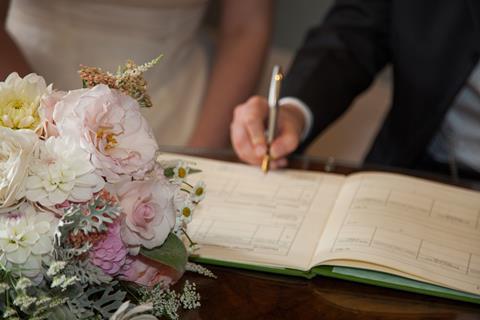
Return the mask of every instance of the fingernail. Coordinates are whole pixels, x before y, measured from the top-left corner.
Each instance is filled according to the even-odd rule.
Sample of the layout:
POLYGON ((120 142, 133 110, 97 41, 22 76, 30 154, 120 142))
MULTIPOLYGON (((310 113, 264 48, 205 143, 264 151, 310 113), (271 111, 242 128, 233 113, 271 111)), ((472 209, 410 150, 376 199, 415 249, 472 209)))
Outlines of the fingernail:
POLYGON ((261 145, 257 145, 255 148, 255 152, 258 157, 262 157, 264 154, 265 156, 266 150, 265 146, 261 145))

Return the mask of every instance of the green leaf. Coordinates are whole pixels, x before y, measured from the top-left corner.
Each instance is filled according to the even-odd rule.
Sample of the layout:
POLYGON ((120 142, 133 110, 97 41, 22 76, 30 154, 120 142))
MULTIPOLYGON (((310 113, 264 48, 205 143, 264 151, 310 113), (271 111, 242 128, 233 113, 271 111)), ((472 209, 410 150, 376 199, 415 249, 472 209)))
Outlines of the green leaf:
POLYGON ((168 266, 174 269, 178 272, 182 274, 184 272, 188 257, 187 251, 184 244, 177 236, 172 233, 170 233, 164 243, 159 247, 152 249, 147 249, 142 247, 139 254, 151 260, 152 260, 168 266))
POLYGON ((168 178, 172 178, 174 175, 174 167, 170 167, 165 169, 164 170, 164 175, 168 178))
POLYGON ((203 170, 192 168, 190 168, 189 173, 190 174, 201 173, 202 171, 203 170))

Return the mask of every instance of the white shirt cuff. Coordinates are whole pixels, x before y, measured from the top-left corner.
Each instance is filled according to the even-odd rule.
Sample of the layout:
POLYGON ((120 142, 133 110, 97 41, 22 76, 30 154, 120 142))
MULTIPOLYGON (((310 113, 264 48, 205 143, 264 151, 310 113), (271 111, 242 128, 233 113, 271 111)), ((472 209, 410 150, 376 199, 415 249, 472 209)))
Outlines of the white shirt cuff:
POLYGON ((313 124, 313 115, 310 109, 304 102, 297 98, 293 97, 284 97, 279 100, 279 106, 285 105, 287 104, 291 106, 296 108, 301 111, 304 117, 305 123, 304 129, 301 136, 301 142, 303 142, 309 134, 311 131, 313 124))

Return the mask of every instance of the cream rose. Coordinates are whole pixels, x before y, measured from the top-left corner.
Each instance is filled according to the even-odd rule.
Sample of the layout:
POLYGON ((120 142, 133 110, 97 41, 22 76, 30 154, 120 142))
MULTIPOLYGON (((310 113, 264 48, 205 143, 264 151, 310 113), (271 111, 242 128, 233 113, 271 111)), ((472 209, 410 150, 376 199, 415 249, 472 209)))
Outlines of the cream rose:
POLYGON ((28 167, 30 163, 35 145, 38 140, 37 134, 30 130, 14 130, 0 126, 0 209, 12 206, 20 199, 24 196, 25 192, 24 184, 28 167))

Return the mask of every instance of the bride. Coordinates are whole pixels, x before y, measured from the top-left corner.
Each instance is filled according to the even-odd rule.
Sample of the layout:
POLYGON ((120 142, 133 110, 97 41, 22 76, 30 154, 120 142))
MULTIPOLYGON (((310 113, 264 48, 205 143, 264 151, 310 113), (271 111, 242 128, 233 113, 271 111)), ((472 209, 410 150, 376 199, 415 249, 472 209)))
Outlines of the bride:
POLYGON ((146 62, 163 53, 163 60, 146 74, 154 107, 142 110, 154 131, 160 145, 188 145, 198 147, 226 147, 229 142, 228 131, 233 108, 252 94, 256 86, 267 49, 271 31, 272 0, 221 0, 220 24, 216 41, 216 50, 211 50, 207 35, 202 31, 201 24, 209 0, 51 0, 47 1, 29 0, 10 0, 0 2, 0 18, 7 29, 0 29, 0 79, 4 79, 9 72, 17 71, 22 75, 32 71, 45 77, 48 83, 55 82, 55 87, 66 90, 80 87, 80 79, 74 75, 80 64, 101 67, 105 70, 115 71, 116 67, 131 59, 138 63, 146 62))

